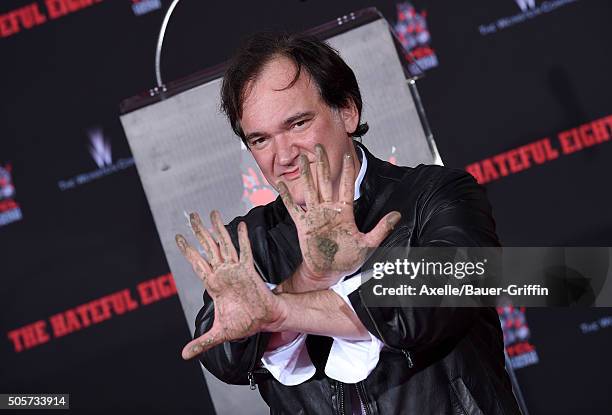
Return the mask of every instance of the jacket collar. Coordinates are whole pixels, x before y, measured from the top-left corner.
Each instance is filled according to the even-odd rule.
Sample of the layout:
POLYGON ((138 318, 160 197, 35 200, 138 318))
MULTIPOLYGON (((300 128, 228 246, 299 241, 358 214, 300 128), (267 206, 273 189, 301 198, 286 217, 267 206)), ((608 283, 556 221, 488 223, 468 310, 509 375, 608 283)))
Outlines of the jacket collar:
POLYGON ((405 173, 404 169, 379 159, 370 153, 366 147, 361 143, 354 141, 354 144, 362 149, 367 159, 367 170, 364 178, 360 186, 361 197, 354 203, 354 213, 356 223, 361 232, 369 232, 376 224, 382 215, 388 212, 380 212, 395 187, 387 185, 393 182, 399 182, 401 178, 405 173))

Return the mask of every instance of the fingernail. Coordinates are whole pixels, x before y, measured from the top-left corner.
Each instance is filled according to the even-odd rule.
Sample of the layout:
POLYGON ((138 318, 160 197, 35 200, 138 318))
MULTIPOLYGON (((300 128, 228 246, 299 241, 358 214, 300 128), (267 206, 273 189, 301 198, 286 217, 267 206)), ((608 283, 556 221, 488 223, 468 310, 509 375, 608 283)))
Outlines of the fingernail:
POLYGON ((401 219, 401 214, 398 212, 394 212, 388 217, 387 221, 388 225, 393 229, 401 219))
POLYGON ((178 234, 175 236, 175 240, 180 251, 184 254, 186 251, 187 244, 185 239, 182 235, 178 234))
POLYGON ((305 169, 308 163, 308 161, 307 157, 303 154, 301 154, 299 158, 300 167, 303 169, 305 169))
POLYGON ((192 353, 197 354, 201 353, 202 352, 202 348, 201 346, 196 344, 197 345, 192 346, 191 351, 192 353))
POLYGON ((213 225, 214 228, 217 228, 218 225, 217 225, 221 220, 220 214, 217 210, 213 210, 211 213, 211 221, 213 225))
POLYGON ((345 158, 348 160, 352 159, 351 158, 351 154, 347 152, 345 155, 345 158))
POLYGON ((321 158, 323 153, 323 148, 321 144, 316 144, 315 147, 315 151, 318 158, 321 158))
POLYGON ((201 222, 198 214, 194 212, 189 214, 189 218, 191 227, 194 231, 199 224, 201 222))

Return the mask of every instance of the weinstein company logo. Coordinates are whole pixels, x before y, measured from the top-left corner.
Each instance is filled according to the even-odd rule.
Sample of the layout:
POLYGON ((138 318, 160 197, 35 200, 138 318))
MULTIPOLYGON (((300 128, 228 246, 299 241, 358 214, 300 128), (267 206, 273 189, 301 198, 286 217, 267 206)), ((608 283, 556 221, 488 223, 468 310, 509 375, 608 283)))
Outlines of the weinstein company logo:
POLYGON ((478 29, 481 35, 486 36, 511 27, 551 12, 559 8, 569 4, 578 2, 580 0, 549 0, 545 1, 535 0, 514 0, 514 2, 520 10, 518 14, 502 17, 494 21, 487 24, 480 25, 478 29))
POLYGON ((109 175, 125 169, 134 165, 135 163, 132 157, 120 159, 113 163, 112 155, 111 142, 109 138, 105 137, 101 128, 96 127, 88 130, 89 142, 89 153, 98 168, 98 169, 86 173, 82 173, 68 179, 58 181, 58 186, 62 191, 70 189, 75 187, 109 175))
POLYGON ((522 11, 524 12, 530 9, 534 9, 535 7, 535 0, 515 0, 515 1, 522 11))

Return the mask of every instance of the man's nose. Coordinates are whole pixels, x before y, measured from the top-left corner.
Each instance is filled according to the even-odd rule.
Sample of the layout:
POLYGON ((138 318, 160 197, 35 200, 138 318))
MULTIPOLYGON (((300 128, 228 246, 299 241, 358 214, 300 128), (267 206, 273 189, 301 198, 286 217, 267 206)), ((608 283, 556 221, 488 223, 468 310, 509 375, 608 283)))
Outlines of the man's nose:
POLYGON ((277 160, 280 165, 289 165, 297 163, 297 158, 299 155, 299 151, 296 145, 292 143, 290 138, 279 134, 276 141, 277 160))

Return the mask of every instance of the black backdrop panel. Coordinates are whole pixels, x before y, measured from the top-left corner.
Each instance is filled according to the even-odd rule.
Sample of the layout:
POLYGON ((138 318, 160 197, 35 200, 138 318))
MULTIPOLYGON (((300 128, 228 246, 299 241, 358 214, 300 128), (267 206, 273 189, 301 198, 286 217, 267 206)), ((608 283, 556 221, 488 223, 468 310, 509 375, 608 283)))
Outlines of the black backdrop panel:
MULTIPOLYGON (((2 279, 0 324, 2 328, 0 392, 71 393, 71 407, 74 413, 133 413, 136 409, 150 413, 205 413, 212 407, 197 364, 183 362, 180 356, 181 345, 190 338, 176 295, 145 305, 136 286, 169 272, 136 171, 118 119, 118 104, 121 99, 151 86, 154 80, 152 65, 155 40, 162 16, 161 9, 137 17, 129 1, 101 2, 0 39, 4 91, 1 105, 0 144, 0 166, 10 163, 15 197, 24 218, 0 228, 2 279), (81 328, 65 336, 55 338, 50 317, 127 288, 140 307, 85 328, 90 314, 78 318, 81 328), (50 341, 19 352, 7 333, 42 320, 50 341), (78 184, 62 190, 60 183, 72 180, 78 184)), ((0 4, 0 14, 34 3, 49 17, 45 2, 22 2, 13 1, 0 4)))
MULTIPOLYGON (((0 392, 69 392, 75 413, 133 412, 137 409, 153 413, 208 413, 212 411, 197 363, 182 363, 178 352, 190 333, 175 295, 146 305, 137 285, 167 274, 168 269, 118 117, 119 101, 154 86, 153 56, 157 34, 168 1, 8 1, 0 3, 0 70, 4 98, 0 103, 0 253, 2 259, 0 392), (55 339, 49 317, 127 289, 138 308, 55 339), (8 333, 42 320, 50 340, 17 353, 8 333), (34 6, 45 19, 32 15, 34 6)), ((418 84, 440 153, 446 165, 463 168, 545 137, 559 149, 559 133, 612 114, 608 75, 612 70, 610 50, 612 6, 607 0, 508 0, 460 2, 414 0, 406 5, 403 22, 418 20, 422 29, 403 27, 408 40, 418 39, 411 52, 428 57, 425 77, 418 84)), ((609 141, 486 183, 502 240, 508 245, 611 245, 610 194, 607 190, 612 146, 609 141)), ((524 314, 539 361, 516 370, 529 406, 534 414, 605 413, 610 409, 609 395, 604 393, 611 360, 604 352, 611 344, 612 330, 605 320, 612 312, 604 309, 579 312, 571 310, 526 310, 524 314)), ((256 30, 276 27, 298 32, 360 8, 376 5, 392 23, 398 20, 397 1, 339 1, 201 2, 182 0, 169 26, 162 64, 165 80, 182 77, 225 60, 243 36, 256 30)))
MULTIPOLYGON (((479 27, 522 14, 517 2, 510 0, 488 1, 483 0, 470 3, 431 1, 427 7, 432 41, 440 63, 419 85, 439 149, 447 165, 461 167, 549 136, 554 143, 560 132, 612 114, 612 105, 609 98, 612 88, 608 75, 612 70, 612 56, 608 53, 612 30, 608 22, 612 14, 612 4, 604 0, 554 1, 534 1, 535 6, 542 10, 541 14, 494 33, 482 35, 479 27), (546 5, 559 5, 556 9, 545 13, 546 5)), ((500 179, 487 184, 503 242, 510 245, 610 245, 612 241, 612 218, 608 208, 612 202, 610 192, 605 192, 601 186, 612 178, 609 165, 612 154, 612 145, 610 141, 500 179)))

